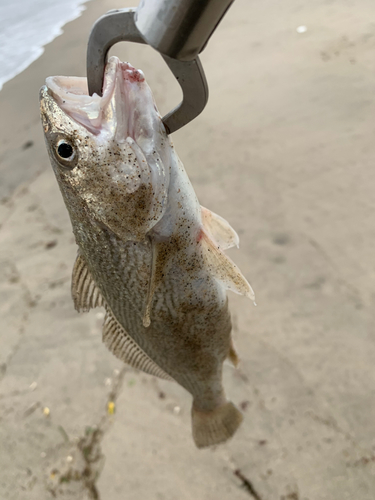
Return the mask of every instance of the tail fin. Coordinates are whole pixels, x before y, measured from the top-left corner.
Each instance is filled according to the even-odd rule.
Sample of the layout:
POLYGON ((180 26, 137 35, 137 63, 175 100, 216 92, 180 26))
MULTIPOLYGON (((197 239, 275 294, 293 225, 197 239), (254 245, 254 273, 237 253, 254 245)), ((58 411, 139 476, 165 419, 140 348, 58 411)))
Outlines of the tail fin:
POLYGON ((192 412, 192 430, 194 442, 198 448, 201 448, 221 443, 233 436, 243 419, 241 412, 236 408, 232 402, 228 402, 214 410, 209 412, 205 412, 196 410, 193 405, 192 412))

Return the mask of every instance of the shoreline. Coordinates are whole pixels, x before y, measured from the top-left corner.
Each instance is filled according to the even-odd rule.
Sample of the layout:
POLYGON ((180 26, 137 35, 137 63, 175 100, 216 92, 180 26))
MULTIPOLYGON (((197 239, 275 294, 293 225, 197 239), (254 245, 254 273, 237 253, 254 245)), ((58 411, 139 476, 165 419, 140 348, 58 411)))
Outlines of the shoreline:
MULTIPOLYGON (((79 0, 81 3, 76 4, 74 9, 69 14, 63 22, 53 24, 52 29, 45 38, 46 39, 39 40, 37 44, 33 45, 32 50, 29 52, 27 57, 15 68, 11 71, 6 80, 0 80, 0 92, 6 83, 9 82, 24 71, 44 53, 46 46, 53 42, 54 39, 63 34, 65 25, 79 18, 87 8, 87 5, 90 0, 79 0)), ((24 23, 20 25, 15 25, 13 29, 19 29, 23 27, 24 23)), ((6 46, 2 48, 6 51, 10 49, 12 40, 9 43, 10 47, 6 46)), ((29 22, 34 22, 32 18, 29 22)))
POLYGON ((2 111, 0 118, 0 200, 5 197, 9 197, 16 188, 21 184, 27 183, 33 176, 47 165, 39 122, 39 110, 38 93, 46 77, 60 65, 68 71, 70 67, 77 68, 84 67, 85 51, 75 51, 73 47, 82 47, 85 35, 97 17, 97 12, 101 10, 99 0, 92 0, 86 4, 86 8, 80 16, 67 23, 63 26, 61 34, 56 37, 49 43, 43 47, 43 53, 20 73, 4 84, 0 94, 0 107, 2 111))

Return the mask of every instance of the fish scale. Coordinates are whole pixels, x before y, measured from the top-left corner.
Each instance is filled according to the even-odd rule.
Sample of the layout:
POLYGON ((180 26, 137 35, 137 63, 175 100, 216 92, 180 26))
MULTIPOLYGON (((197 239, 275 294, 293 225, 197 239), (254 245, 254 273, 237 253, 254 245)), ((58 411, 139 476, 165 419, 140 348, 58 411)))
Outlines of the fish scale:
MULTIPOLYGON (((172 291, 182 290, 177 281, 165 279, 155 294, 154 302, 162 304, 157 313, 163 314, 163 321, 152 321, 151 326, 146 329, 142 324, 142 312, 147 293, 148 283, 141 278, 138 271, 142 266, 146 266, 148 275, 151 261, 151 251, 146 244, 123 243, 106 231, 95 230, 91 243, 87 243, 90 230, 88 225, 85 230, 85 238, 84 245, 91 250, 84 256, 90 270, 109 307, 126 331, 132 336, 135 341, 158 365, 163 364, 163 369, 194 395, 202 394, 202 389, 199 383, 193 377, 184 375, 195 367, 196 360, 182 356, 185 366, 181 362, 180 369, 181 373, 177 374, 169 369, 165 356, 165 352, 170 352, 169 357, 177 358, 180 354, 169 341, 173 335, 176 324, 177 309, 171 305, 171 296, 180 306, 186 302, 186 294, 180 292, 180 297, 172 291), (113 278, 108 281, 108 276, 113 269, 112 263, 117 261, 116 272, 113 278), (157 338, 157 342, 149 343, 147 338, 157 338), (117 294, 117 289, 121 289, 121 295, 117 294), (138 307, 131 306, 138 303, 138 307)), ((190 324, 186 322, 186 315, 181 316, 179 328, 185 330, 185 339, 197 337, 203 342, 205 337, 210 350, 210 340, 209 311, 216 321, 223 309, 223 304, 219 301, 211 301, 218 306, 216 310, 210 311, 205 309, 204 316, 199 323, 195 314, 194 322, 190 324)), ((216 364, 220 365, 227 355, 229 347, 225 342, 221 349, 217 347, 217 351, 221 351, 221 355, 216 364)), ((76 236, 77 244, 83 246, 78 232, 76 236)), ((227 329, 230 329, 230 319, 227 313, 227 329)), ((214 365, 214 374, 217 375, 217 367, 214 365)))
POLYGON ((142 73, 116 58, 109 58, 105 73, 103 96, 87 96, 87 79, 72 77, 49 77, 40 92, 41 114, 48 153, 71 220, 79 252, 72 274, 72 295, 76 309, 86 311, 101 304, 107 309, 102 333, 105 345, 121 360, 152 375, 173 379, 192 394, 192 433, 196 446, 203 447, 223 442, 234 434, 242 421, 242 413, 226 398, 222 382, 222 365, 227 356, 236 366, 238 359, 231 337, 231 323, 226 294, 227 289, 254 299, 253 290, 237 267, 223 252, 238 243, 238 235, 224 219, 199 205, 195 192, 165 130, 151 93, 142 73))

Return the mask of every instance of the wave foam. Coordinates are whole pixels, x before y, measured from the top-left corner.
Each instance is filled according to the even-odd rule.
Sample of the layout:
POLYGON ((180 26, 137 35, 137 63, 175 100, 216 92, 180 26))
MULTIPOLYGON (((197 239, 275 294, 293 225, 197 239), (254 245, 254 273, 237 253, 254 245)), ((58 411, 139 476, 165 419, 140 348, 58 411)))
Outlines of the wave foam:
POLYGON ((44 46, 62 33, 62 26, 80 16, 85 8, 84 4, 89 0, 33 0, 13 0, 0 5, 0 90, 5 83, 23 71, 34 61, 40 57, 44 50, 44 46))

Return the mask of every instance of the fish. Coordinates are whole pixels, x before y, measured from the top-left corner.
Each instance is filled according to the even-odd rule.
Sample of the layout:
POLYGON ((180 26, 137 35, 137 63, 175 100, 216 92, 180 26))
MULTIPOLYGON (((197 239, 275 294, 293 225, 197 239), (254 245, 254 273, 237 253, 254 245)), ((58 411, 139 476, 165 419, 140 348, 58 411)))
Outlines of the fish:
POLYGON ((49 76, 40 91, 41 119, 49 158, 70 217, 78 251, 72 274, 72 297, 76 310, 85 312, 96 307, 105 307, 102 341, 114 355, 131 366, 151 375, 176 382, 192 395, 192 434, 196 447, 202 448, 222 443, 232 437, 244 419, 242 413, 226 396, 222 381, 223 363, 227 358, 236 366, 239 359, 232 340, 230 315, 226 290, 230 290, 254 300, 254 293, 249 283, 224 250, 239 245, 238 235, 225 219, 200 205, 191 183, 166 131, 143 72, 112 56, 106 64, 102 96, 88 94, 87 79, 82 77, 49 76))

